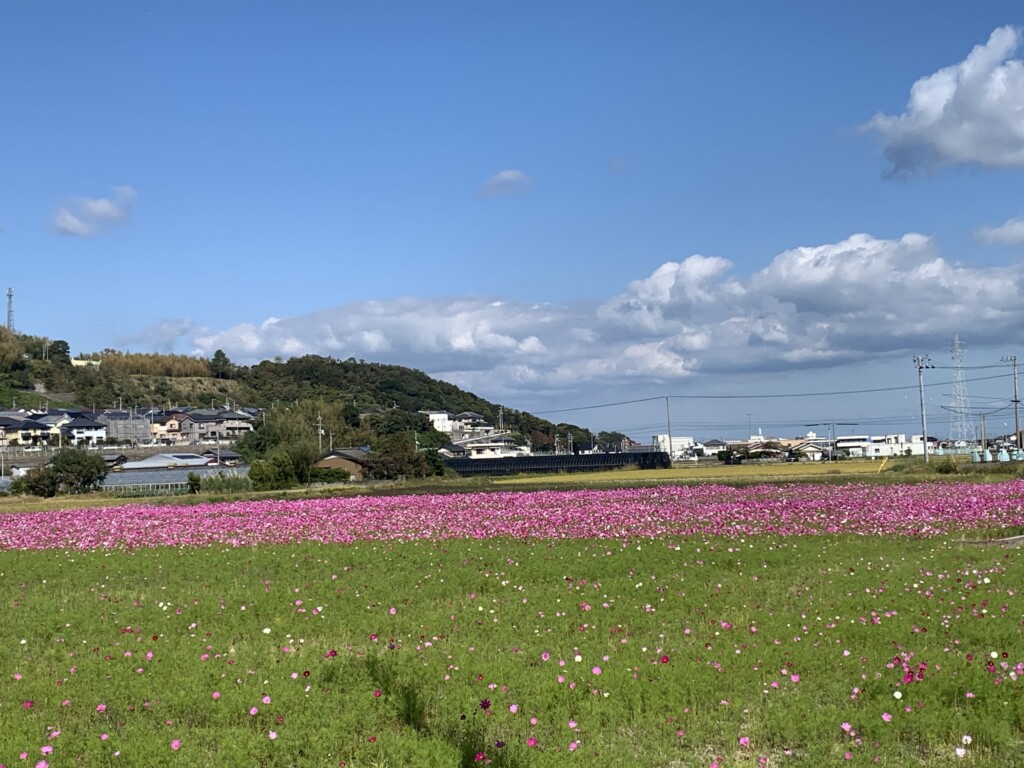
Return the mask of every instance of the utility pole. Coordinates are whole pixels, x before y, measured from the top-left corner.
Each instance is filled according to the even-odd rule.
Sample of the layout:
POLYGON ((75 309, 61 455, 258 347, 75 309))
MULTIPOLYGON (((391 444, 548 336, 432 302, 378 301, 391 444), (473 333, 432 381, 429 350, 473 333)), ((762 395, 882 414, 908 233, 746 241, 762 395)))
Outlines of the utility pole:
POLYGON ((1014 393, 1013 398, 1015 426, 1015 442, 1018 449, 1024 449, 1024 437, 1021 433, 1021 426, 1020 422, 1018 388, 1017 363, 1017 359, 1016 355, 1002 356, 1001 361, 1005 363, 1011 363, 1013 367, 1013 375, 1014 393))
POLYGON ((913 361, 918 370, 920 405, 924 456, 925 463, 929 464, 928 438, 927 429, 926 412, 924 394, 923 369, 927 368, 934 368, 929 356, 925 355, 914 356, 913 361))
POLYGON ((669 397, 667 394, 665 397, 667 426, 668 453, 670 464, 671 465, 673 459, 672 452, 673 447, 672 442, 671 417, 670 410, 669 397))
POLYGON ((318 451, 322 453, 323 422, 320 412, 318 412, 317 424, 318 440, 318 451))

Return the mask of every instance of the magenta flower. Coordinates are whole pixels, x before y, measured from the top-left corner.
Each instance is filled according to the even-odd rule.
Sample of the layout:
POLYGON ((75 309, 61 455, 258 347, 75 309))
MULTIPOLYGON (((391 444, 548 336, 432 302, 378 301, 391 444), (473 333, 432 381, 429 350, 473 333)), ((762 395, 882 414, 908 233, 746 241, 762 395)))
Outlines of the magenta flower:
POLYGON ((170 746, 172 750, 176 751, 180 749, 181 745, 181 741, 179 739, 175 739, 171 741, 170 746))
POLYGON ((892 714, 888 712, 884 712, 881 716, 884 722, 891 722, 892 718, 892 714))

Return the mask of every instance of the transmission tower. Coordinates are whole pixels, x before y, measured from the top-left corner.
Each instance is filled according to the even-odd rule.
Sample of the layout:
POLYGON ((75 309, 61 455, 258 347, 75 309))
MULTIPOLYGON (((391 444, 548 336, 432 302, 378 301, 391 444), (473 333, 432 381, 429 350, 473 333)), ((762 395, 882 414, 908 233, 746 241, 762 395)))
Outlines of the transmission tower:
POLYGON ((951 350, 954 372, 954 383, 949 410, 952 414, 950 429, 950 440, 955 444, 959 441, 963 441, 969 445, 973 444, 976 438, 974 426, 970 411, 970 406, 963 366, 963 358, 964 348, 956 334, 953 340, 951 350))
POLYGON ((7 325, 6 325, 8 332, 13 333, 14 331, 13 297, 13 288, 9 287, 7 290, 7 325))

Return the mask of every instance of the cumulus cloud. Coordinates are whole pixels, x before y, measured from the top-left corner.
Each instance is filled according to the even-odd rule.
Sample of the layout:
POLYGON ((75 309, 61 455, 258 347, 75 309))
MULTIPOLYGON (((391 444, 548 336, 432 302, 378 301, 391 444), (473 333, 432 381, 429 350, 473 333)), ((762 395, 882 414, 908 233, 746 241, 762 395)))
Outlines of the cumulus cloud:
POLYGON ((522 192, 529 188, 532 184, 532 179, 520 170, 502 170, 495 174, 482 185, 479 193, 484 197, 500 197, 522 192))
POLYGON ((653 383, 757 371, 824 368, 841 363, 866 362, 946 346, 954 332, 970 327, 972 345, 1001 344, 1024 339, 1024 264, 1005 267, 964 267, 942 258, 932 238, 913 232, 892 240, 859 233, 837 243, 793 248, 771 258, 765 267, 745 277, 734 275, 732 262, 720 257, 696 255, 662 265, 600 304, 556 305, 467 297, 436 299, 408 298, 353 303, 299 317, 275 318, 216 331, 204 329, 192 334, 195 352, 209 357, 218 347, 243 364, 280 356, 318 354, 411 366, 492 398, 536 397, 546 393, 647 386, 653 383))
POLYGON ((121 222, 129 216, 132 210, 137 193, 131 186, 119 186, 114 188, 114 198, 77 198, 69 203, 58 206, 52 221, 53 227, 58 233, 71 236, 88 237, 96 235, 110 226, 121 222))
POLYGON ((891 174, 898 175, 954 164, 974 164, 989 168, 1022 167, 1024 163, 1024 63, 1013 56, 1020 46, 1021 32, 1017 27, 1006 26, 995 29, 986 43, 975 47, 964 60, 920 79, 913 84, 905 111, 897 116, 877 114, 864 128, 877 131, 884 141, 884 154, 891 164, 891 174))
POLYGON ((1000 226, 985 226, 978 229, 975 233, 976 238, 983 242, 1007 245, 1019 245, 1024 244, 1024 216, 1009 219, 1000 226))
POLYGON ((171 353, 176 351, 181 341, 187 339, 195 328, 191 321, 185 318, 174 318, 161 320, 133 334, 121 336, 115 340, 116 347, 129 349, 133 348, 152 350, 163 353, 171 353))

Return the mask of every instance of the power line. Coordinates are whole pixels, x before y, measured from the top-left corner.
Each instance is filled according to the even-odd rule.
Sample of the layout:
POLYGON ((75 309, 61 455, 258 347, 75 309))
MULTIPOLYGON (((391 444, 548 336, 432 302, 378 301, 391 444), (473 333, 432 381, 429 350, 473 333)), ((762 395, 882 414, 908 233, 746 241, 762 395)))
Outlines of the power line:
MULTIPOLYGON (((782 399, 883 393, 884 392, 912 391, 919 388, 912 385, 910 386, 884 387, 853 390, 821 391, 796 393, 729 395, 722 394, 708 395, 704 394, 668 395, 671 399, 706 400, 782 399)), ((647 398, 566 408, 531 412, 535 415, 541 415, 589 410, 663 400, 665 395, 647 398)), ((1013 374, 1000 374, 991 376, 971 378, 964 381, 976 382, 1007 378, 1011 378, 1013 374)), ((924 388, 933 388, 939 386, 949 386, 955 382, 946 381, 926 384, 924 388)))

